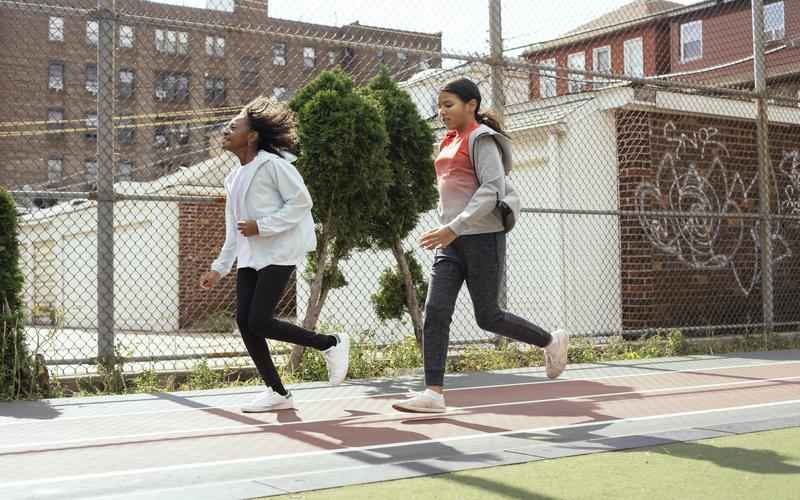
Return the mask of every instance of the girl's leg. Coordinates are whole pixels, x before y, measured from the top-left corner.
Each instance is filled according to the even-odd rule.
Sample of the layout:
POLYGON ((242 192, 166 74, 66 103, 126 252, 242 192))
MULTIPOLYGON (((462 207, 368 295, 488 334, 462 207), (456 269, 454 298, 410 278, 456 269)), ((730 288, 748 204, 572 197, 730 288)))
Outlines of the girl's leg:
POLYGON ((283 395, 287 394, 272 360, 266 340, 253 334, 250 330, 249 316, 253 307, 259 308, 256 292, 258 279, 258 274, 256 270, 248 268, 240 268, 237 273, 237 323, 243 340, 247 350, 265 384, 279 394, 283 395))
POLYGON ((426 386, 440 393, 443 385, 447 354, 449 345, 449 332, 455 305, 459 292, 464 281, 464 268, 453 243, 450 247, 437 251, 432 269, 431 279, 425 309, 423 331, 423 352, 426 386))
POLYGON ((248 321, 248 331, 256 337, 272 339, 314 348, 322 351, 334 346, 337 342, 336 337, 329 335, 322 335, 305 329, 291 323, 279 320, 274 318, 274 310, 282 297, 295 266, 269 266, 258 271, 258 276, 252 306, 249 312, 248 321))
POLYGON ((464 280, 464 269, 458 252, 455 247, 457 240, 450 247, 436 251, 428 295, 426 302, 423 332, 423 355, 425 371, 425 382, 428 390, 414 395, 408 399, 394 403, 393 407, 400 411, 420 413, 441 413, 447 411, 442 391, 449 341, 449 332, 455 305, 459 292, 464 280))
POLYGON ((544 348, 551 343, 552 337, 550 333, 524 319, 500 309, 498 302, 499 292, 505 264, 505 233, 494 233, 469 236, 464 237, 461 248, 466 265, 466 282, 474 305, 475 315, 479 327, 487 331, 544 348))

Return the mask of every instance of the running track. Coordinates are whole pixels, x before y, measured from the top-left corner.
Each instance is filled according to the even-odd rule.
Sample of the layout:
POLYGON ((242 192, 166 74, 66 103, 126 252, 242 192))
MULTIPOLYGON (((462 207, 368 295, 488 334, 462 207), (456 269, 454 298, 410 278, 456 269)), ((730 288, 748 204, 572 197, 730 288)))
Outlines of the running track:
POLYGON ((559 381, 548 381, 540 369, 449 376, 448 411, 445 415, 419 416, 395 412, 390 403, 420 382, 413 378, 351 383, 334 388, 316 384, 293 387, 298 410, 273 414, 241 414, 239 406, 254 396, 255 388, 196 392, 0 403, 0 499, 32 498, 246 498, 529 461, 800 425, 800 351, 730 356, 677 358, 571 367, 559 381))

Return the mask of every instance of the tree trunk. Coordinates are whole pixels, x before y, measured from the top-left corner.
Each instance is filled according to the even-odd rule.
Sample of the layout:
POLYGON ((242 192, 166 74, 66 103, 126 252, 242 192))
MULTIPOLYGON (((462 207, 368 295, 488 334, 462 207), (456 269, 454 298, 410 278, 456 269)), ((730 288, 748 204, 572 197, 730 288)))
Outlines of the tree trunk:
POLYGON ((422 346, 422 335, 423 331, 422 326, 422 316, 417 297, 416 290, 406 256, 403 250, 401 239, 393 241, 392 250, 397 261, 399 269, 402 275, 404 284, 406 304, 412 321, 415 337, 418 345, 422 346))
MULTIPOLYGON (((303 328, 311 330, 315 327, 321 312, 324 301, 322 301, 325 270, 327 266, 329 239, 327 231, 323 230, 323 232, 318 243, 316 253, 316 271, 311 283, 310 294, 306 311, 302 324, 303 328)), ((292 349, 288 365, 290 371, 295 371, 301 364, 305 347, 300 345, 294 345, 292 349)))

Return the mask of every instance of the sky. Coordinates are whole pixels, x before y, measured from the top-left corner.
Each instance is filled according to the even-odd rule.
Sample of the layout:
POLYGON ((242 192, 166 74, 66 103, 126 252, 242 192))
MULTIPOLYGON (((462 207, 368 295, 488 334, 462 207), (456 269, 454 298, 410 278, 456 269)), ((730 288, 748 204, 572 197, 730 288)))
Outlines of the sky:
MULTIPOLYGON (((488 0, 269 0, 269 16, 287 19, 330 25, 342 25, 357 21, 363 24, 391 28, 435 33, 442 32, 444 51, 461 54, 486 53, 488 49, 488 0)), ((509 48, 552 39, 603 14, 618 8, 633 0, 502 0, 504 47, 509 48)), ((233 0, 155 0, 159 2, 196 7, 206 7, 207 1, 220 5, 233 0)), ((678 4, 696 4, 698 0, 673 0, 678 4)), ((253 0, 238 0, 244 2, 253 0)))

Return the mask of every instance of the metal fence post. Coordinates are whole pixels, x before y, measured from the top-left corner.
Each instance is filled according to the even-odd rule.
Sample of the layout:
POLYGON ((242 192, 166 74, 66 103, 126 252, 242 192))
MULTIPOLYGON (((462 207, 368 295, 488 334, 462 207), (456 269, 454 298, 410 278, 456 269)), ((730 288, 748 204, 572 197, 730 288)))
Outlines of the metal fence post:
POLYGON ((505 109, 505 99, 503 75, 504 68, 503 53, 502 24, 502 13, 501 0, 489 0, 490 20, 490 45, 491 67, 491 90, 492 106, 499 119, 503 120, 505 109))
POLYGON ((98 36, 97 69, 98 82, 97 105, 98 128, 97 135, 97 307, 98 363, 108 366, 113 366, 115 355, 114 322, 114 205, 114 130, 113 125, 114 103, 114 37, 115 31, 114 0, 97 0, 99 32, 98 36))
MULTIPOLYGON (((492 109, 502 124, 505 112, 505 99, 503 75, 504 67, 502 29, 502 9, 501 0, 489 0, 489 31, 491 78, 491 93, 492 109)), ((498 292, 498 303, 501 309, 506 309, 508 300, 507 294, 508 286, 508 263, 501 268, 500 284, 498 292)), ((497 335, 495 340, 498 345, 502 345, 507 342, 507 338, 497 335)))
POLYGON ((768 132, 769 124, 766 97, 767 92, 766 81, 765 55, 764 0, 752 0, 752 16, 754 67, 754 89, 756 94, 757 110, 756 128, 757 140, 759 191, 759 210, 760 220, 759 231, 762 292, 763 324, 766 332, 772 332, 774 327, 774 317, 772 252, 771 229, 770 196, 770 185, 771 175, 769 161, 769 149, 768 132))

